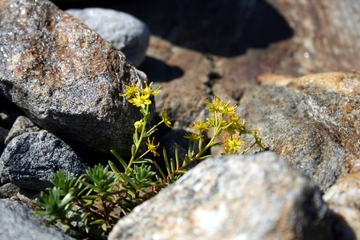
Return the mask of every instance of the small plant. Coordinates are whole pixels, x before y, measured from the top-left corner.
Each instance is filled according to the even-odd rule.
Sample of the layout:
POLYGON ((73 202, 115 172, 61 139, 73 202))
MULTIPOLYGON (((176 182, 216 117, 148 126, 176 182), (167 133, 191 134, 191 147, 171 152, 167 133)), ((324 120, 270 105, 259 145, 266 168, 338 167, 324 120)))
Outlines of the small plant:
POLYGON ((148 86, 145 82, 145 87, 140 89, 139 85, 131 86, 126 86, 126 92, 119 95, 126 98, 130 103, 139 108, 142 118, 134 123, 133 143, 131 149, 131 156, 129 161, 125 161, 116 151, 110 150, 124 169, 119 170, 113 162, 109 161, 109 166, 104 167, 100 164, 88 169, 86 173, 78 178, 70 178, 70 174, 60 171, 56 173, 51 181, 54 185, 53 188, 41 193, 39 205, 45 210, 36 212, 40 215, 49 217, 48 224, 59 222, 67 229, 76 232, 82 237, 91 237, 91 239, 100 239, 105 238, 119 219, 130 212, 133 208, 153 196, 166 186, 173 183, 186 172, 189 165, 209 157, 206 153, 213 147, 223 147, 223 154, 244 154, 257 144, 262 149, 262 144, 257 132, 246 128, 246 121, 236 114, 235 106, 231 106, 229 102, 225 103, 216 97, 211 101, 206 101, 207 108, 212 116, 204 121, 198 120, 190 127, 193 131, 185 136, 189 141, 189 147, 184 159, 179 159, 178 149, 175 145, 175 159, 167 157, 166 149, 163 147, 163 158, 165 169, 162 169, 156 161, 147 157, 151 153, 155 157, 160 155, 157 151, 161 143, 156 143, 153 134, 161 123, 171 128, 171 123, 166 111, 163 112, 161 121, 149 128, 150 108, 153 98, 159 94, 160 90, 152 88, 152 82, 148 86), (241 139, 242 135, 252 135, 255 141, 245 149, 241 150, 244 143, 241 139), (205 134, 212 130, 210 141, 205 141, 205 134), (222 136, 222 141, 216 142, 222 136))

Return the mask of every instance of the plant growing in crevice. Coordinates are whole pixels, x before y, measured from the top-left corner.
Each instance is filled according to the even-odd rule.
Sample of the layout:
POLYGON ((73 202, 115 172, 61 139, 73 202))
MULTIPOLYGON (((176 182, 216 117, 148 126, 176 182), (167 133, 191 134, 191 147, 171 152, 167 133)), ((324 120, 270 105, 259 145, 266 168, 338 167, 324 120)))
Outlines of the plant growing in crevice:
POLYGON ((42 191, 39 204, 44 210, 36 212, 40 215, 49 217, 48 223, 60 222, 65 228, 76 232, 82 237, 90 237, 95 240, 105 238, 117 221, 122 217, 127 214, 135 207, 153 196, 163 188, 173 183, 186 172, 189 166, 195 162, 202 161, 211 155, 205 154, 213 147, 223 147, 223 154, 244 154, 256 145, 262 148, 262 144, 257 131, 246 129, 246 121, 236 114, 236 107, 224 102, 215 96, 212 101, 206 101, 207 109, 212 115, 203 121, 198 120, 189 127, 193 130, 185 136, 189 141, 189 146, 184 158, 180 159, 177 145, 175 145, 175 158, 169 158, 165 148, 163 148, 163 158, 165 169, 161 168, 156 160, 147 157, 150 155, 159 156, 158 149, 161 143, 156 143, 153 135, 161 123, 171 128, 171 123, 166 111, 163 111, 161 121, 149 128, 150 114, 150 107, 153 98, 159 94, 160 89, 153 89, 152 84, 145 84, 145 88, 141 88, 137 85, 131 86, 126 86, 126 92, 119 95, 126 98, 128 102, 139 108, 142 118, 134 123, 133 143, 131 149, 131 158, 126 162, 116 151, 110 150, 119 162, 122 169, 119 169, 111 160, 105 167, 100 164, 88 169, 86 173, 78 178, 70 178, 70 174, 60 171, 56 173, 51 181, 55 186, 47 190, 47 194, 42 191), (242 150, 244 142, 241 138, 244 134, 253 136, 254 140, 246 149, 242 150), (205 141, 205 135, 208 131, 212 131, 210 141, 205 141), (216 142, 222 136, 224 140, 216 142))

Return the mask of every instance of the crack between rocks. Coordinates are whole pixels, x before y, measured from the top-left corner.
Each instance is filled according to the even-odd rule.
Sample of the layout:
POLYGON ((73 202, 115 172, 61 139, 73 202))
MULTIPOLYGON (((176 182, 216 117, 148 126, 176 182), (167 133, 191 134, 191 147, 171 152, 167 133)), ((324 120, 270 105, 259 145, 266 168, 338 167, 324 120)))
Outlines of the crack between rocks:
POLYGON ((215 67, 213 56, 209 55, 210 54, 205 54, 204 56, 207 61, 208 61, 211 68, 208 72, 206 77, 203 81, 203 85, 204 84, 206 88, 206 92, 209 96, 210 97, 214 97, 213 87, 216 82, 223 77, 216 71, 214 71, 215 67))

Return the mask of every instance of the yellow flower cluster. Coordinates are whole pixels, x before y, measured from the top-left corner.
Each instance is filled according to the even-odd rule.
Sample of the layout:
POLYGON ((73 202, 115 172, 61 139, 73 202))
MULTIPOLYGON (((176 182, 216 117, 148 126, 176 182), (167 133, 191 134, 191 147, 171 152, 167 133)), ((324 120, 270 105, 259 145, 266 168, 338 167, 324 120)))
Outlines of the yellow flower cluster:
POLYGON ((159 88, 155 90, 152 89, 152 84, 151 82, 149 86, 145 81, 145 88, 143 89, 140 88, 139 83, 134 86, 126 86, 126 92, 122 94, 119 94, 120 96, 125 97, 130 100, 128 100, 128 101, 137 107, 144 107, 145 105, 149 105, 152 103, 150 99, 152 95, 153 96, 157 96, 160 92, 159 88))
POLYGON ((140 112, 143 114, 143 118, 135 122, 134 125, 135 130, 134 137, 134 143, 132 152, 132 156, 129 163, 129 168, 135 160, 143 157, 146 153, 150 152, 154 154, 155 157, 161 155, 156 151, 160 144, 161 143, 154 144, 154 137, 151 141, 149 137, 156 131, 156 127, 163 123, 167 126, 171 128, 171 124, 170 119, 166 111, 163 112, 161 121, 150 129, 146 129, 150 114, 149 104, 152 104, 151 97, 155 97, 160 93, 160 89, 158 88, 154 90, 152 86, 152 81, 149 85, 145 81, 145 87, 141 89, 139 84, 132 86, 125 85, 126 89, 125 93, 119 95, 129 100, 127 101, 135 106, 140 108, 140 112), (142 141, 147 136, 147 151, 137 158, 136 159, 136 155, 142 141))
MULTIPOLYGON (((185 165, 191 162, 204 159, 209 156, 203 156, 211 147, 223 145, 224 154, 243 154, 256 144, 262 148, 261 139, 256 131, 246 129, 246 121, 236 114, 236 106, 230 105, 230 102, 225 102, 216 97, 211 101, 205 101, 208 110, 212 115, 204 121, 196 120, 190 127, 193 131, 184 137, 190 139, 188 151, 183 163, 185 165), (241 152, 240 150, 245 142, 241 140, 242 134, 250 134, 255 138, 255 142, 249 147, 241 152), (205 143, 204 133, 212 128, 213 132, 211 139, 205 143), (220 135, 224 138, 222 142, 215 142, 220 135)), ((129 102, 135 106, 140 108, 143 118, 134 123, 135 131, 133 136, 134 142, 132 149, 132 156, 128 165, 128 169, 135 162, 144 157, 148 153, 153 153, 155 157, 160 155, 156 151, 160 143, 154 143, 154 138, 150 139, 150 136, 156 131, 158 126, 163 123, 167 126, 171 128, 170 118, 165 110, 162 114, 162 120, 147 130, 150 113, 149 105, 152 104, 152 97, 157 96, 160 92, 159 88, 153 90, 151 82, 149 85, 145 82, 145 87, 141 88, 139 84, 132 86, 126 86, 126 92, 119 95, 126 98, 129 102), (147 138, 147 151, 138 157, 137 153, 144 138, 147 138)))
POLYGON ((204 122, 198 120, 193 124, 189 127, 194 131, 186 135, 185 138, 187 138, 191 141, 195 143, 200 142, 203 136, 203 132, 213 128, 214 131, 213 136, 210 141, 210 145, 206 145, 209 146, 212 144, 216 137, 223 135, 223 145, 225 154, 238 154, 240 149, 244 143, 244 141, 240 140, 242 134, 250 134, 246 129, 246 121, 241 118, 243 117, 236 115, 235 108, 237 107, 230 105, 230 102, 224 102, 215 96, 211 102, 207 100, 205 103, 207 105, 207 109, 211 114, 211 118, 207 118, 204 122))

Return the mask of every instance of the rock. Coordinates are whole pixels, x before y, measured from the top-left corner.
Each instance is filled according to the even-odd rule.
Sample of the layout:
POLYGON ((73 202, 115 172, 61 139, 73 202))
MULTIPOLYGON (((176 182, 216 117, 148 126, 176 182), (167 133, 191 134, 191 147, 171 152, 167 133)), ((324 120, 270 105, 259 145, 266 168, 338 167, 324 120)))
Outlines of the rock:
POLYGON ((11 202, 7 200, 0 199, 0 211, 1 213, 0 224, 1 240, 33 240, 37 239, 52 240, 68 240, 73 239, 52 228, 48 228, 44 227, 44 220, 38 217, 28 208, 19 203, 15 202, 11 202))
MULTIPOLYGON (((152 32, 147 57, 139 68, 145 71, 151 81, 158 81, 162 88, 162 93, 156 104, 159 113, 165 108, 173 119, 175 128, 186 128, 190 122, 199 117, 204 108, 203 100, 215 95, 224 99, 238 102, 246 90, 257 85, 257 76, 270 73, 293 77, 297 77, 313 73, 333 71, 352 71, 358 68, 360 46, 357 41, 360 29, 357 18, 360 7, 358 0, 343 1, 339 0, 320 0, 316 2, 289 0, 284 5, 284 0, 254 0, 241 3, 237 1, 223 0, 220 8, 217 0, 209 0, 205 3, 183 0, 181 7, 171 2, 155 1, 142 2, 128 1, 121 4, 98 2, 91 5, 96 6, 105 6, 127 12, 140 19, 148 25, 152 32), (143 11, 151 7, 152 11, 143 11)), ((81 8, 81 4, 62 3, 63 8, 76 6, 81 8)))
POLYGON ((5 140, 9 132, 9 130, 4 128, 0 126, 0 154, 2 153, 5 147, 5 140))
POLYGON ((11 182, 21 188, 40 191, 52 186, 50 180, 54 173, 61 169, 65 171, 69 171, 72 177, 76 177, 84 173, 85 173, 86 167, 80 160, 80 159, 67 144, 52 134, 45 130, 38 131, 40 132, 25 133, 12 139, 7 146, 0 158, 0 177, 3 183, 11 182))
POLYGON ((8 100, 0 96, 0 126, 1 126, 6 129, 10 129, 18 116, 19 116, 24 113, 15 105, 8 100))
POLYGON ((356 0, 350 0, 345 2, 340 0, 322 0, 318 1, 314 4, 309 2, 300 2, 296 0, 290 0, 285 4, 280 0, 268 0, 269 3, 283 15, 290 27, 294 30, 294 34, 288 44, 284 44, 284 47, 292 47, 284 54, 289 54, 283 64, 288 66, 293 71, 297 69, 298 74, 302 75, 315 72, 334 71, 352 71, 359 68, 356 63, 359 59, 359 55, 355 53, 360 50, 360 46, 357 41, 360 30, 357 14, 360 10, 360 2, 356 0))
POLYGON ((115 46, 118 49, 124 53, 128 60, 137 68, 142 63, 145 58, 145 53, 149 43, 150 31, 146 25, 142 22, 129 14, 109 9, 95 8, 88 8, 84 9, 68 9, 66 12, 77 18, 98 33, 105 39, 115 46))
POLYGON ((154 36, 150 38, 150 48, 147 54, 158 61, 167 61, 168 66, 179 66, 185 74, 173 75, 178 77, 175 81, 167 72, 174 72, 165 65, 160 66, 159 71, 165 74, 154 74, 153 71, 154 62, 147 59, 142 66, 142 70, 150 74, 149 79, 155 82, 154 86, 161 86, 162 91, 156 98, 156 108, 160 114, 164 108, 167 111, 172 120, 175 129, 185 129, 199 117, 203 116, 205 104, 204 101, 209 98, 209 86, 203 83, 208 80, 208 75, 212 68, 211 63, 207 58, 196 52, 176 47, 163 40, 154 36))
POLYGON ((16 196, 20 189, 15 185, 11 183, 6 183, 0 187, 0 198, 10 198, 14 196, 16 196))
POLYGON ((360 46, 357 41, 360 29, 357 18, 360 6, 357 0, 342 1, 338 0, 320 0, 316 2, 289 0, 285 5, 283 0, 254 0, 241 3, 229 0, 223 1, 220 8, 217 0, 209 0, 204 3, 185 0, 182 6, 162 1, 142 2, 140 8, 138 2, 128 1, 120 6, 115 4, 110 7, 119 8, 137 17, 146 23, 153 33, 147 54, 147 58, 140 68, 146 72, 150 80, 160 81, 162 86, 161 101, 156 103, 159 112, 165 109, 171 112, 175 128, 186 128, 189 122, 197 118, 203 109, 202 100, 208 98, 213 94, 227 100, 238 102, 246 90, 255 86, 259 75, 270 73, 287 76, 297 77, 313 73, 333 71, 352 71, 358 68, 360 46), (218 76, 209 80, 206 87, 202 81, 209 76, 218 76), (174 74, 175 67, 185 73, 183 74, 174 74), (184 93, 189 90, 189 94, 178 94, 179 89, 184 93), (152 11, 142 11, 151 7, 152 11))
POLYGON ((40 128, 34 124, 31 120, 24 116, 19 116, 14 123, 12 127, 8 133, 6 138, 4 142, 7 144, 15 137, 20 135, 26 132, 33 132, 40 131, 40 128))
POLYGON ((197 165, 174 184, 163 190, 155 197, 135 208, 132 213, 120 220, 109 235, 109 239, 113 240, 118 239, 331 239, 331 233, 329 223, 326 219, 326 205, 322 200, 320 192, 309 180, 293 169, 280 157, 273 153, 267 152, 256 155, 241 156, 229 156, 209 159, 197 165))
POLYGON ((265 85, 248 89, 241 100, 238 109, 242 116, 247 119, 249 128, 259 130, 264 142, 269 149, 282 156, 296 168, 300 170, 308 176, 324 191, 334 183, 337 177, 350 171, 358 171, 354 168, 360 157, 360 110, 360 75, 355 73, 336 72, 338 73, 329 73, 310 75, 294 79, 286 86, 279 86, 265 85))
POLYGON ((345 219, 347 224, 354 230, 354 233, 349 232, 345 232, 343 239, 353 237, 353 239, 360 239, 360 208, 359 204, 360 200, 360 172, 356 173, 353 173, 346 176, 337 180, 334 185, 327 190, 323 198, 327 203, 330 209, 340 216, 340 224, 336 225, 337 229, 344 229, 343 225, 345 224, 343 220, 345 219), (355 234, 355 237, 352 235, 355 234))
POLYGON ((43 128, 55 134, 87 145, 95 151, 107 152, 111 149, 117 150, 120 154, 129 155, 133 130, 133 122, 141 118, 140 111, 118 95, 125 91, 125 85, 132 85, 138 83, 142 86, 147 77, 127 62, 126 57, 113 46, 78 20, 68 14, 61 11, 51 2, 44 0, 33 1, 27 0, 0 2, 0 46, 0 94, 10 100, 24 111, 26 115, 35 123, 43 128))

